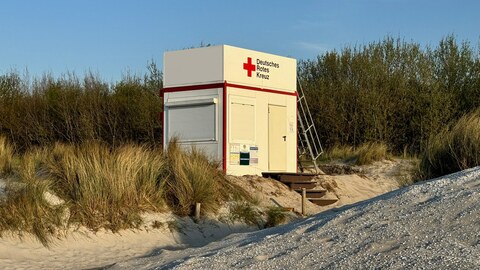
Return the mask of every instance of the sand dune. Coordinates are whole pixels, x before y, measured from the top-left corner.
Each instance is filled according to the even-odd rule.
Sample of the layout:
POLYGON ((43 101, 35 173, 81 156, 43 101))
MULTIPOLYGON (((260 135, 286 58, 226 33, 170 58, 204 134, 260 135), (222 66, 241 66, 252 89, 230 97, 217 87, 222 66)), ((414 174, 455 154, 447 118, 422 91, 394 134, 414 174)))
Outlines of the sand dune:
MULTIPOLYGON (((308 205, 307 209, 311 214, 326 211, 284 226, 248 233, 237 233, 255 230, 247 226, 227 224, 207 219, 197 224, 188 218, 180 218, 169 213, 144 215, 145 225, 141 230, 130 230, 114 233, 102 231, 95 233, 81 228, 56 241, 48 250, 31 236, 19 237, 5 234, 0 239, 0 269, 86 269, 104 267, 115 269, 229 269, 233 268, 256 269, 319 269, 323 268, 348 269, 390 268, 399 269, 433 269, 444 268, 471 269, 480 268, 480 168, 472 169, 397 190, 398 184, 391 176, 398 174, 398 162, 384 162, 371 167, 382 172, 365 170, 358 174, 322 176, 320 180, 336 188, 331 191, 340 199, 336 204, 326 207, 308 205), (396 190, 366 201, 361 201, 392 190, 396 190), (154 229, 151 225, 153 221, 162 223, 154 229)), ((300 195, 273 180, 245 177, 236 179, 265 205, 274 202, 299 209, 300 195)))
POLYGON ((230 269, 234 268, 251 269, 406 269, 480 269, 480 168, 475 168, 401 189, 363 202, 318 214, 301 221, 257 232, 232 235, 221 241, 212 243, 202 248, 191 248, 179 251, 159 250, 159 255, 117 263, 110 269, 230 269))

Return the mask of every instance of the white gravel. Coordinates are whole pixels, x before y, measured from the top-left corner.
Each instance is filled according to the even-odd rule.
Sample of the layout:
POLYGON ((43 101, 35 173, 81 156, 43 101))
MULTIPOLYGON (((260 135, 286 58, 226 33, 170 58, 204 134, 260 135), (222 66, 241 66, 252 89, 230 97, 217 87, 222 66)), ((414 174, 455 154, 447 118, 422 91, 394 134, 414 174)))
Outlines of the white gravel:
POLYGON ((230 269, 234 268, 247 269, 480 269, 480 167, 468 170, 401 189, 363 202, 322 213, 292 224, 250 233, 236 234, 203 247, 180 250, 161 250, 152 256, 121 262, 114 265, 111 269, 230 269))

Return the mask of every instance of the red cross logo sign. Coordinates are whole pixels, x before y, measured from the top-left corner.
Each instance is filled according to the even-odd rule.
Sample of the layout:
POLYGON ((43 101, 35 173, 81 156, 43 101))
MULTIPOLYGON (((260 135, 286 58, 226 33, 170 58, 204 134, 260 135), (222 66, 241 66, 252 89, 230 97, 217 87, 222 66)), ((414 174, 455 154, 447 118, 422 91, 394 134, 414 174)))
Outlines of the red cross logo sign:
POLYGON ((252 71, 256 71, 256 67, 253 63, 252 65, 252 61, 251 57, 248 57, 247 59, 247 63, 243 63, 243 69, 248 71, 247 72, 248 77, 251 77, 252 75, 252 71))

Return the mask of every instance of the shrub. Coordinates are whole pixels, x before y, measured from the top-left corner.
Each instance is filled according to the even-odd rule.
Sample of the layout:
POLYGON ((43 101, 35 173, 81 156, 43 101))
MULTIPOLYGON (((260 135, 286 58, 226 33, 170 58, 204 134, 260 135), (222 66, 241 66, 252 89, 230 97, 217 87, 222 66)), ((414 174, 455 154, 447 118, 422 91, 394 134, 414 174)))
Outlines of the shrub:
POLYGON ((420 170, 422 174, 422 178, 427 179, 437 177, 455 172, 480 165, 480 108, 474 112, 462 117, 455 123, 444 128, 437 134, 431 137, 427 147, 422 156, 420 166, 420 170))
POLYGON ((119 82, 109 83, 101 79, 99 75, 88 73, 82 78, 70 72, 57 77, 47 74, 40 77, 29 78, 27 74, 23 77, 14 71, 4 75, 0 74, 0 135, 8 136, 16 150, 24 152, 36 146, 44 146, 59 142, 78 144, 92 140, 102 141, 112 146, 119 146, 132 141, 154 145, 159 145, 161 134, 159 114, 162 109, 162 102, 158 92, 162 85, 162 76, 153 61, 148 66, 149 72, 143 76, 125 74, 119 82))

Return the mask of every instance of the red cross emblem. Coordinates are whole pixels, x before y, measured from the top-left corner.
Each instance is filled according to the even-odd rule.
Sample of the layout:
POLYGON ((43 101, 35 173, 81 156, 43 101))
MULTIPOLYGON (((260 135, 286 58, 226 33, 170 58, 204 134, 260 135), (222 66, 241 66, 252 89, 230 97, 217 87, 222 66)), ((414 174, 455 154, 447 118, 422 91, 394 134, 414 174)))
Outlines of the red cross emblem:
POLYGON ((252 65, 252 61, 251 57, 248 57, 247 59, 247 63, 243 63, 243 69, 248 71, 247 72, 248 77, 251 77, 252 75, 252 71, 255 71, 256 69, 256 67, 253 63, 252 65))

